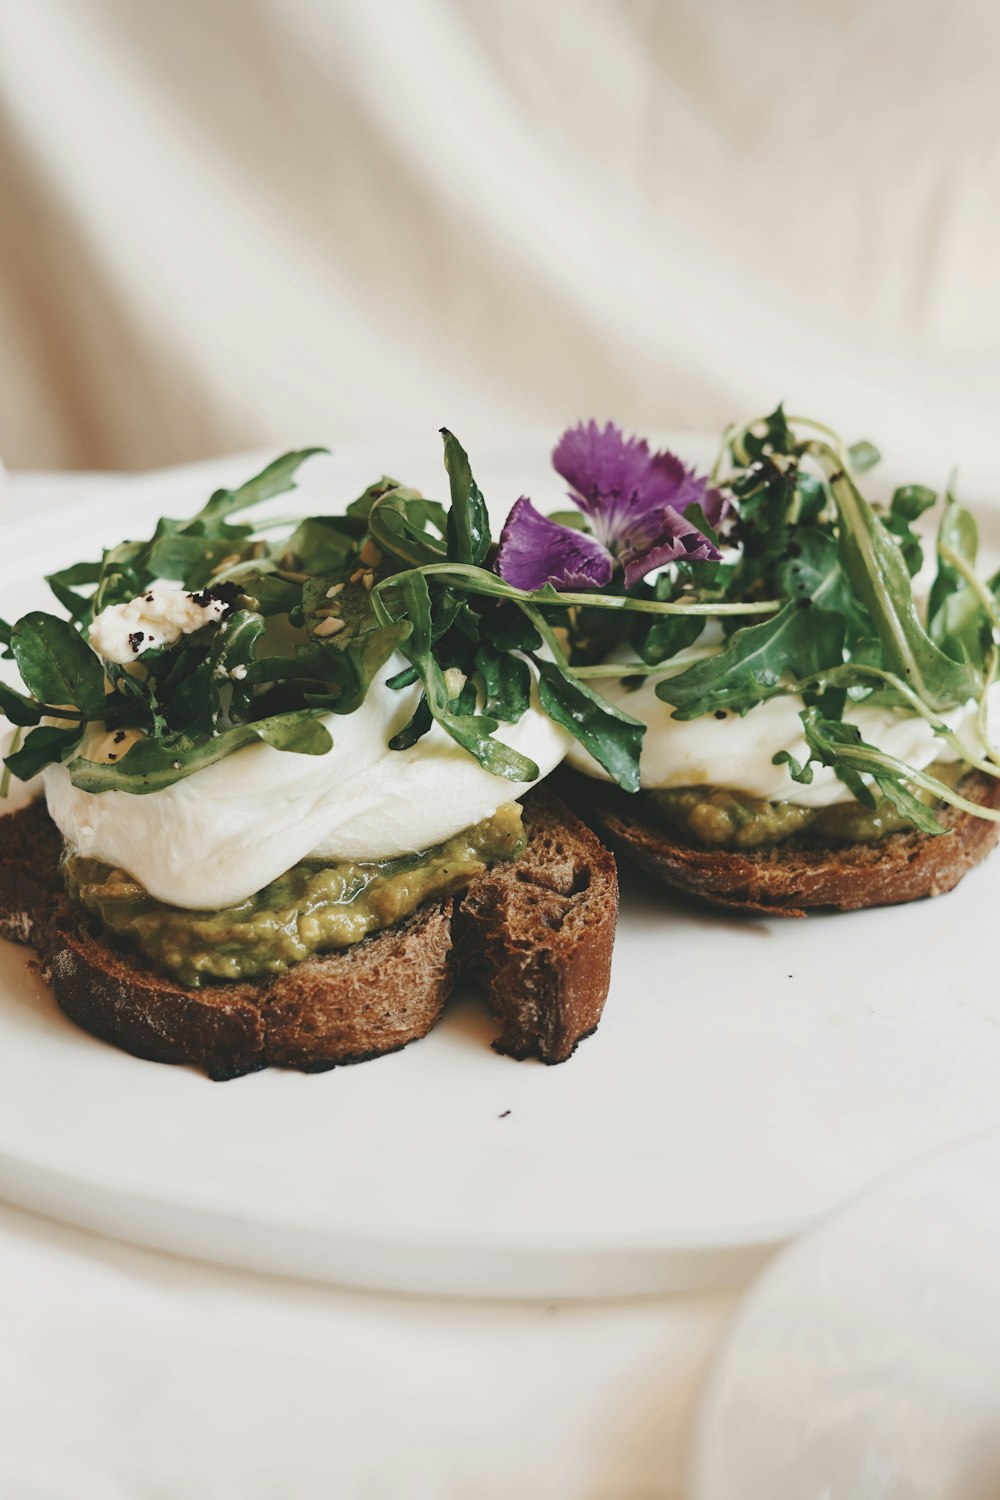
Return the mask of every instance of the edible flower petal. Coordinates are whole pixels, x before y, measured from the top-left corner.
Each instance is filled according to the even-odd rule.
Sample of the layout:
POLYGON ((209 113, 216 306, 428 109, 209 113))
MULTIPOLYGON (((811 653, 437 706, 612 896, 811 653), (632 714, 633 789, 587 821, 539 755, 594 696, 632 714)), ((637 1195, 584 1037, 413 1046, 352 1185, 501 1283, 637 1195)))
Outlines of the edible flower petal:
POLYGON ((615 424, 608 422, 602 430, 594 421, 565 430, 553 452, 553 466, 571 487, 570 497, 590 521, 592 537, 546 518, 524 496, 515 503, 501 536, 495 570, 507 581, 525 588, 540 588, 545 582, 562 589, 600 588, 612 580, 616 560, 624 571, 625 586, 631 588, 650 572, 672 561, 717 561, 721 556, 713 541, 683 514, 690 506, 699 506, 713 530, 726 518, 731 503, 670 451, 652 453, 646 440, 626 437, 615 424))
POLYGON ((666 507, 661 511, 644 518, 629 530, 617 555, 623 567, 626 587, 631 588, 647 574, 673 561, 717 561, 720 556, 718 550, 693 522, 676 510, 666 507))
POLYGON ((512 508, 500 537, 495 567, 499 576, 515 587, 528 591, 539 589, 548 584, 564 589, 597 589, 610 582, 613 572, 613 560, 609 551, 598 541, 585 533, 560 525, 540 513, 528 498, 520 497, 512 508))

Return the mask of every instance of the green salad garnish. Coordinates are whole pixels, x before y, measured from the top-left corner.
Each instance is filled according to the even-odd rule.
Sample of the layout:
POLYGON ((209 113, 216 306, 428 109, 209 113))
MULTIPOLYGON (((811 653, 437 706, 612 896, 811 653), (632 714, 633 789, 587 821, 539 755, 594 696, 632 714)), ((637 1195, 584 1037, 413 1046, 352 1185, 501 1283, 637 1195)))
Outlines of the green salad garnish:
POLYGON ((88 791, 155 792, 255 740, 297 753, 322 754, 332 742, 324 717, 354 712, 394 652, 405 662, 389 686, 420 682, 419 707, 391 747, 405 749, 436 723, 490 772, 514 782, 534 780, 538 767, 495 737, 500 722, 517 722, 528 708, 535 681, 539 702, 625 790, 637 790, 644 725, 601 697, 602 677, 655 677, 657 694, 683 719, 721 711, 744 713, 777 694, 800 695, 807 760, 788 762, 790 793, 824 764, 867 806, 881 793, 919 829, 940 831, 922 791, 987 818, 1000 816, 863 741, 849 719, 852 705, 876 704, 923 717, 965 763, 996 776, 1000 768, 986 737, 980 754, 959 743, 940 716, 975 699, 985 732, 987 695, 997 673, 1000 578, 977 578, 977 526, 948 488, 938 525, 935 574, 925 606, 912 590, 925 548, 913 525, 938 499, 922 485, 902 486, 883 507, 864 499, 860 477, 879 457, 869 443, 850 449, 819 423, 786 416, 780 407, 769 416, 728 430, 712 475, 699 478, 675 457, 593 423, 565 433, 554 456, 578 509, 545 518, 522 496, 496 542, 466 453, 450 432, 442 431, 450 501, 442 504, 383 476, 337 515, 254 526, 253 507, 294 487, 298 468, 316 449, 286 454, 238 489, 219 491, 189 520, 162 519, 148 540, 127 542, 47 578, 64 615, 34 612, 0 629, 25 691, 0 683, 0 710, 25 734, 4 765, 25 780, 51 762, 65 762, 74 785, 88 791), (214 606, 215 617, 168 644, 149 644, 126 663, 101 658, 88 643, 88 629, 101 612, 139 598, 165 579, 214 606), (91 722, 121 739, 123 751, 89 760, 80 750, 91 722), (717 620, 722 640, 690 655, 710 620, 717 620))

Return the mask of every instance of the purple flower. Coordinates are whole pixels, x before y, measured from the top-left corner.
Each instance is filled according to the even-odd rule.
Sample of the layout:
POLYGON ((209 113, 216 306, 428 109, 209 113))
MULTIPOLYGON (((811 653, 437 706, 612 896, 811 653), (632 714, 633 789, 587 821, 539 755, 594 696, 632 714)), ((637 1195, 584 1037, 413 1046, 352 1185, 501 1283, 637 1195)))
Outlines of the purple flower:
POLYGON ((601 430, 594 421, 566 430, 553 452, 553 467, 571 485, 570 497, 589 519, 592 535, 567 527, 542 516, 525 496, 514 504, 503 529, 495 563, 497 574, 516 587, 532 591, 548 583, 565 590, 598 589, 612 580, 616 562, 622 566, 626 587, 632 587, 651 571, 675 560, 719 560, 720 554, 714 545, 683 513, 691 504, 699 504, 713 529, 726 517, 730 503, 670 452, 652 454, 645 440, 625 439, 620 429, 610 422, 601 430))

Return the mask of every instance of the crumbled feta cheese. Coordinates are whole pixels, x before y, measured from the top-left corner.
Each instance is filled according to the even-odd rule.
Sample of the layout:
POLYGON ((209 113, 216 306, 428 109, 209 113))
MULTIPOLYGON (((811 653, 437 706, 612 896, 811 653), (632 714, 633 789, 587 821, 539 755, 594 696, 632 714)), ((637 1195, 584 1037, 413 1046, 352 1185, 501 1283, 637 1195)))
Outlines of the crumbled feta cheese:
POLYGON ((179 583, 158 580, 142 594, 123 604, 109 606, 96 616, 89 629, 89 642, 97 654, 107 662, 126 665, 134 661, 150 648, 170 648, 184 635, 221 620, 231 606, 225 601, 206 592, 194 593, 185 591, 179 583))

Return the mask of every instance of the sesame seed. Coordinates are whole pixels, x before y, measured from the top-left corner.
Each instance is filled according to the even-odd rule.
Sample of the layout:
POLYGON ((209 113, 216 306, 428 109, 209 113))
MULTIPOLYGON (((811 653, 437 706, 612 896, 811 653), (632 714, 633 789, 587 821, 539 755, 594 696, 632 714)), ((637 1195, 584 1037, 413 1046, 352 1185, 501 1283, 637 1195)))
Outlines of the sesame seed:
POLYGON ((360 581, 364 574, 365 570, 363 567, 359 567, 355 572, 351 574, 349 582, 356 583, 360 581))
POLYGON ((333 599, 337 598, 344 588, 344 582, 339 582, 329 588, 326 592, 326 599, 333 599))
POLYGON ((361 581, 365 590, 369 592, 372 590, 374 583, 374 572, 368 571, 364 573, 361 581))

